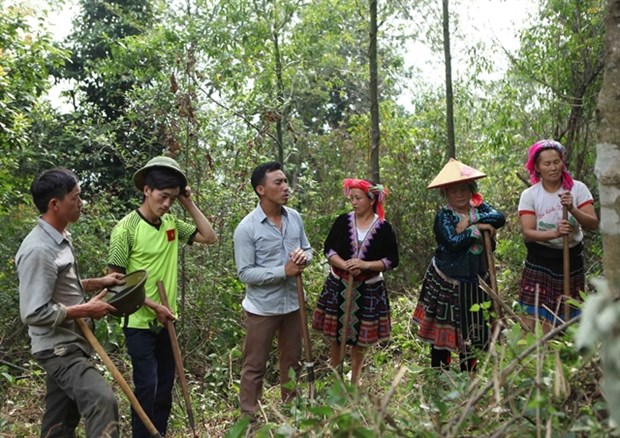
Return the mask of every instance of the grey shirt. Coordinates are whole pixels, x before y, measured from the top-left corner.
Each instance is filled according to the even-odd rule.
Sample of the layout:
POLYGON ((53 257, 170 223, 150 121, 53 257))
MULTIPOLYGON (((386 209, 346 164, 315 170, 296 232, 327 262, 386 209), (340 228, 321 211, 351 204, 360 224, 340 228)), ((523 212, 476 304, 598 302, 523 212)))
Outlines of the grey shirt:
POLYGON ((61 354, 64 347, 75 346, 90 354, 92 350, 74 321, 66 321, 66 306, 78 305, 86 301, 80 280, 77 265, 68 231, 62 234, 40 217, 38 223, 23 241, 16 255, 16 264, 19 281, 20 311, 21 320, 28 325, 32 354, 46 350, 55 350, 61 354))
POLYGON ((241 281, 246 284, 246 294, 242 304, 244 309, 249 312, 264 316, 285 314, 297 310, 299 306, 296 289, 296 281, 294 277, 287 278, 285 272, 285 265, 290 259, 289 254, 298 248, 306 252, 308 264, 312 257, 312 250, 304 230, 303 222, 299 213, 291 208, 283 207, 282 212, 282 231, 270 221, 259 204, 256 209, 249 213, 238 225, 234 234, 234 250, 238 276, 241 281))

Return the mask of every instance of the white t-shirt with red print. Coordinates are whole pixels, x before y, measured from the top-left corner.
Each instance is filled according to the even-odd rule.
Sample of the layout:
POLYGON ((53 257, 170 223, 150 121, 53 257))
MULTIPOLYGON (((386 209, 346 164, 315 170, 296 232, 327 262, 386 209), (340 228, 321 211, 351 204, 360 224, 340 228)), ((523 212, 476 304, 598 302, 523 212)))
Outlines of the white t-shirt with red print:
MULTIPOLYGON (((542 231, 557 228, 557 224, 562 220, 562 206, 560 200, 560 195, 566 191, 563 187, 552 193, 546 191, 543 187, 541 181, 522 192, 519 203, 518 210, 519 216, 526 215, 536 215, 536 229, 542 231)), ((594 203, 592 195, 586 185, 579 181, 574 180, 574 185, 571 191, 573 198, 573 204, 576 208, 580 208, 585 205, 594 203)), ((569 213, 569 223, 574 227, 569 237, 569 246, 573 247, 583 240, 583 233, 577 220, 569 213)), ((563 238, 559 237, 546 241, 541 241, 537 243, 551 247, 561 249, 563 246, 563 238)))

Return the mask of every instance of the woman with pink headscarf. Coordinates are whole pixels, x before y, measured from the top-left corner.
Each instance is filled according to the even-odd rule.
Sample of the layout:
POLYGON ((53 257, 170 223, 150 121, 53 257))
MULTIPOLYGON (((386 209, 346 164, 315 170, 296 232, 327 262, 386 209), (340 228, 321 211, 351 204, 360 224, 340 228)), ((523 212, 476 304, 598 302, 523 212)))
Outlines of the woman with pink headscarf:
POLYGON ((385 220, 383 206, 384 200, 389 191, 382 185, 359 179, 345 179, 343 183, 344 193, 350 200, 353 211, 340 215, 333 224, 324 244, 324 253, 331 267, 313 315, 312 328, 322 332, 331 342, 331 363, 334 368, 341 362, 340 351, 340 342, 343 328, 344 300, 347 281, 352 274, 354 282, 351 311, 345 344, 351 345, 351 382, 357 385, 362 370, 365 348, 379 341, 388 340, 391 331, 390 308, 387 292, 383 278, 383 272, 395 268, 399 261, 398 248, 395 234, 390 224, 385 220))
MULTIPOLYGON (((560 314, 563 294, 563 236, 569 236, 570 258, 570 294, 572 298, 579 299, 579 292, 584 290, 585 280, 583 257, 583 228, 590 230, 597 229, 599 222, 594 207, 594 201, 591 193, 583 183, 572 179, 565 165, 565 149, 559 142, 552 140, 542 140, 535 143, 530 147, 526 167, 533 185, 522 193, 518 208, 520 222, 527 249, 527 256, 520 284, 519 300, 525 312, 529 315, 537 315, 543 318, 545 330, 549 328, 549 323, 555 324, 560 314), (563 205, 568 207, 568 220, 563 220, 563 205)), ((532 329, 537 321, 529 316, 523 319, 532 329)), ((579 311, 575 308, 571 308, 570 315, 575 316, 579 311)))

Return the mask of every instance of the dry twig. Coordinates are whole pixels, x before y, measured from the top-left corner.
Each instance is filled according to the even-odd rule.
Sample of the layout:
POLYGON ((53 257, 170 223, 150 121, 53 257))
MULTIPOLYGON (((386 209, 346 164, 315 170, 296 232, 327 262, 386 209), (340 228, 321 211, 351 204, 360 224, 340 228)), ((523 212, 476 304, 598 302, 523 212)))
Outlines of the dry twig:
MULTIPOLYGON (((552 339, 563 332, 570 326, 579 321, 581 315, 578 315, 573 318, 563 323, 547 333, 532 345, 527 348, 522 352, 511 362, 503 369, 499 373, 498 378, 502 381, 517 369, 522 360, 552 339)), ((485 384, 474 396, 470 398, 462 409, 462 413, 453 426, 448 428, 450 431, 447 436, 452 437, 458 436, 459 429, 469 414, 472 407, 478 403, 485 395, 489 391, 495 387, 494 378, 485 384)), ((477 377, 475 381, 472 385, 474 387, 481 382, 477 377)))

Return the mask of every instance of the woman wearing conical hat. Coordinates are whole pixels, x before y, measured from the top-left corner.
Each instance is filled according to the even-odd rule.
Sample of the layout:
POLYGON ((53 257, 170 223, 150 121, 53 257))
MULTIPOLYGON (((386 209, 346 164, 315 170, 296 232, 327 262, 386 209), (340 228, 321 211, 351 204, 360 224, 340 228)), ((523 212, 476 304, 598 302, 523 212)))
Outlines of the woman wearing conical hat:
POLYGON ((451 352, 459 353, 461 370, 473 370, 475 364, 474 351, 486 348, 489 338, 489 328, 482 310, 472 310, 473 305, 491 300, 479 287, 478 276, 487 277, 488 273, 482 231, 488 231, 493 235, 505 222, 504 215, 485 202, 477 189, 476 180, 487 175, 454 159, 450 160, 427 188, 438 188, 446 203, 437 213, 434 224, 434 232, 437 243, 437 248, 425 275, 416 309, 413 314, 413 320, 418 326, 418 336, 431 344, 431 367, 447 367, 451 360, 451 352))

